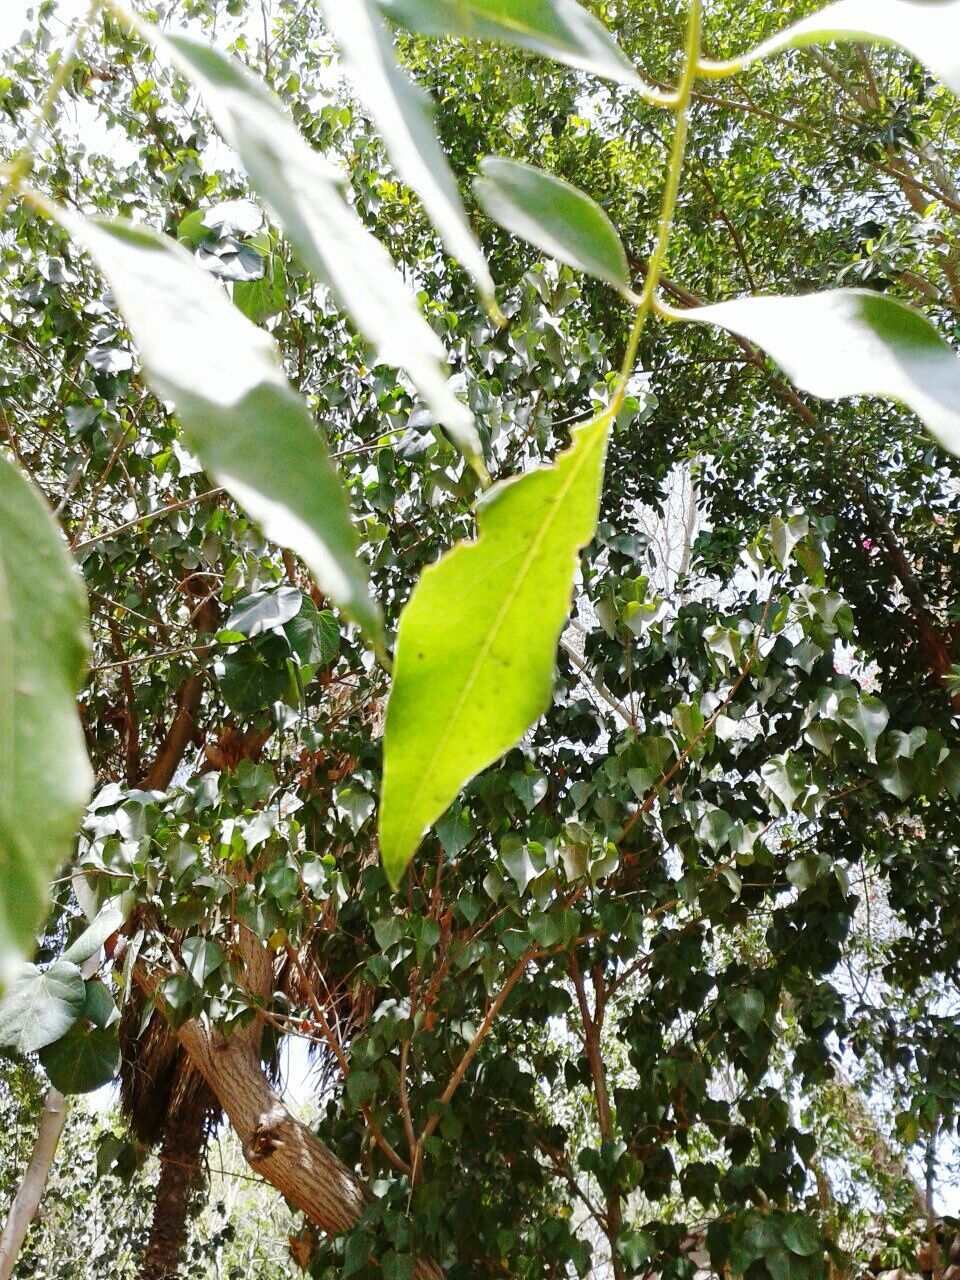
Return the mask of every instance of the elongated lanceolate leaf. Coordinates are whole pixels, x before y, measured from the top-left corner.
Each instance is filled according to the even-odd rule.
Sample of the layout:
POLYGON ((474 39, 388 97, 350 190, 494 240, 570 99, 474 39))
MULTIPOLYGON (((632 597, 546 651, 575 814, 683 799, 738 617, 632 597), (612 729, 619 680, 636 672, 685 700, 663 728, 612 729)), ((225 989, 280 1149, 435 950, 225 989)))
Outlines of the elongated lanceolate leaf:
POLYGON ((87 655, 86 610, 83 590, 58 529, 39 493, 0 453, 0 991, 12 964, 33 949, 33 936, 45 913, 50 879, 68 856, 93 781, 75 703, 87 655))
POLYGON ((398 23, 422 34, 468 37, 511 44, 631 87, 643 87, 643 82, 604 26, 574 0, 377 0, 385 14, 398 23))
POLYGON ((454 395, 447 382, 446 356, 442 343, 422 315, 414 298, 383 246, 364 227, 344 197, 341 178, 325 160, 309 146, 282 109, 278 100, 235 60, 201 42, 183 35, 163 36, 145 23, 137 28, 199 86, 209 112, 226 142, 237 150, 252 186, 272 210, 303 263, 329 286, 384 362, 405 369, 428 405, 475 468, 485 475, 480 442, 471 411, 454 395))
POLYGON ((303 556, 323 590, 377 642, 381 626, 377 608, 370 598, 342 487, 306 405, 287 382, 274 340, 244 317, 213 278, 196 265, 188 253, 172 240, 126 223, 87 220, 62 210, 51 211, 93 258, 108 279, 130 331, 140 346, 149 379, 157 394, 173 404, 189 444, 209 474, 225 487, 261 526, 268 537, 303 556))
POLYGON ((495 486, 478 508, 478 540, 458 547, 425 570, 400 619, 393 684, 386 719, 384 780, 380 821, 381 850, 387 875, 396 883, 427 827, 445 811, 464 783, 510 748, 550 705, 558 640, 569 610, 579 550, 595 535, 609 422, 606 415, 576 431, 574 443, 552 466, 495 486))
POLYGON ((960 359, 923 315, 899 302, 867 290, 840 290, 797 297, 750 297, 684 312, 684 319, 717 325, 762 347, 800 388, 825 399, 859 395, 889 397, 912 408, 945 448, 960 455, 960 359))
POLYGON ((475 180, 474 187, 478 200, 487 214, 507 230, 529 241, 546 253, 588 274, 604 280, 624 291, 629 290, 629 271, 625 252, 617 232, 605 212, 587 195, 567 182, 534 167, 502 158, 486 157, 480 165, 481 177, 475 180))
POLYGON ((372 0, 324 0, 324 15, 338 43, 358 96, 371 114, 386 143, 388 153, 401 178, 417 192, 451 255, 460 261, 473 278, 485 303, 495 310, 494 283, 483 254, 469 226, 456 181, 435 133, 432 107, 426 95, 406 77, 395 61, 391 42, 372 0))
POLYGON ((913 55, 955 93, 960 93, 960 0, 839 0, 800 21, 737 60, 745 65, 787 49, 835 41, 864 41, 898 45, 913 55))

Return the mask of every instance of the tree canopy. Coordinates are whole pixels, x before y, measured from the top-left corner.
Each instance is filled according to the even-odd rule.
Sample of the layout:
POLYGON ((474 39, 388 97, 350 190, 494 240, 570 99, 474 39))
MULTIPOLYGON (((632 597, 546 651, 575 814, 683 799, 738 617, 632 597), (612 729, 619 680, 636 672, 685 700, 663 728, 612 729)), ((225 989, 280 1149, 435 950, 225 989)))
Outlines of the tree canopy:
MULTIPOLYGON (((291 1256, 314 1277, 691 1277, 696 1270, 787 1280, 955 1265, 938 1190, 952 1184, 959 1101, 960 515, 960 2, 954 0, 841 0, 835 4, 668 0, 169 0, 156 4, 98 0, 70 34, 45 0, 0 69, 0 345, 0 1031, 3 1107, 50 1124, 57 1100, 117 1082, 126 1129, 96 1162, 109 1206, 118 1169, 139 1189, 110 1258, 144 1280, 214 1274, 214 1246, 182 1252, 210 1135, 232 1126, 253 1175, 304 1217, 291 1256), (310 1049, 316 1100, 303 1115, 276 1086, 291 1041, 310 1049), (147 1230, 146 1150, 161 1156, 147 1230)), ((90 1168, 92 1137, 68 1125, 63 1156, 90 1168)))

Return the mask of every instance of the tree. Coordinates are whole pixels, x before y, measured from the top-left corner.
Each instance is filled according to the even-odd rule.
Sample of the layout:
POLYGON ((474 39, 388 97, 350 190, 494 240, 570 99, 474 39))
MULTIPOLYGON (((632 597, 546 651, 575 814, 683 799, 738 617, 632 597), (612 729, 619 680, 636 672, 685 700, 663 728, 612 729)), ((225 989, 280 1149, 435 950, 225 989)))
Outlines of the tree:
MULTIPOLYGON (((0 1039, 39 1058, 55 1088, 82 1093, 121 1073, 133 1129, 165 1145, 148 1274, 171 1274, 212 1093, 253 1167, 317 1227, 308 1264, 316 1275, 450 1275, 689 1274, 691 1241, 703 1241, 714 1269, 784 1278, 847 1268, 857 1214, 830 1183, 838 1136, 877 1123, 883 1167, 849 1175, 904 1190, 909 1150, 939 1151, 956 1122, 956 657, 957 242, 957 4, 841 2, 790 27, 773 5, 645 6, 339 0, 320 15, 283 2, 255 33, 240 5, 189 4, 192 35, 177 34, 177 15, 99 6, 71 52, 52 59, 49 7, 0 84, 10 124, 3 320, 6 352, 0 614, 7 627, 1 881, 4 953, 28 952, 44 884, 64 859, 44 950, 9 984, 0 1039), (285 1035, 313 1043, 334 1083, 316 1127, 291 1114, 270 1085, 268 1063, 285 1035), (85 641, 75 574, 37 489, 64 529, 90 605, 93 660, 73 712, 85 641), (317 102, 335 39, 358 96, 317 102), (64 141, 74 108, 110 131, 102 146, 64 141), (230 58, 196 36, 232 18, 230 58), (879 1096, 895 1098, 895 1133, 870 1116, 879 1096), (101 977, 83 979, 77 966, 105 946, 101 977), (34 903, 8 883, 36 867, 34 903), (98 782, 82 820, 87 754, 98 782), (657 540, 680 493, 681 525, 657 540)), ((910 1187, 890 1230, 909 1237, 910 1187)))

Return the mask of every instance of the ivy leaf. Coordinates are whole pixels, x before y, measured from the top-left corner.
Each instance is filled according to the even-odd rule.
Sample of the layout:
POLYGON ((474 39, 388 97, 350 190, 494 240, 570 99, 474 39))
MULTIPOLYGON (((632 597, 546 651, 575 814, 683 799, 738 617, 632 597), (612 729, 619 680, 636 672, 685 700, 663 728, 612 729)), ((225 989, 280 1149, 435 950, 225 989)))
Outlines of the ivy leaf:
POLYGON ((786 812, 790 812, 795 806, 797 800, 806 789, 808 779, 806 766, 802 758, 792 753, 789 752, 772 756, 761 766, 760 772, 763 781, 778 799, 786 812))
POLYGON ((193 936, 184 940, 181 946, 181 957, 185 970, 199 987, 203 988, 208 978, 226 962, 224 952, 216 942, 206 938, 193 936))
POLYGON ((93 781, 75 703, 87 655, 85 600, 58 528, 41 497, 15 466, 0 455, 0 991, 9 968, 33 947, 34 934, 47 906, 49 883, 58 867, 68 856, 93 781))
POLYGON ((737 60, 744 66, 787 49, 834 41, 856 41, 898 45, 920 61, 955 93, 960 94, 960 0, 919 3, 914 0, 838 0, 796 23, 737 60))
POLYGON ((116 899, 106 904, 86 930, 63 952, 62 959, 79 965, 100 951, 106 940, 122 926, 132 906, 132 901, 125 904, 126 910, 116 904, 122 899, 116 899))
POLYGON ((270 208, 306 267, 328 284, 383 362, 406 370, 429 406, 477 471, 485 476, 480 440, 471 413, 447 385, 445 348, 420 312, 415 299, 380 242, 368 232, 343 196, 341 176, 307 144, 274 96, 237 61, 186 35, 163 36, 149 24, 140 22, 137 29, 201 89, 207 108, 225 141, 237 150, 252 186, 270 208))
POLYGON ((259 591, 243 598, 233 608, 226 622, 226 629, 251 638, 284 625, 297 616, 304 602, 303 594, 295 588, 287 587, 272 591, 259 591))
POLYGON ((511 747, 548 707, 551 697, 557 645, 569 609, 579 550, 591 540, 596 528, 609 421, 608 414, 574 432, 574 443, 552 466, 495 486, 478 507, 478 541, 462 544, 424 572, 400 619, 393 684, 386 719, 384 778, 380 825, 383 861, 388 877, 396 884, 427 827, 446 811, 464 783, 511 747))
POLYGON ((837 711, 837 718, 853 730, 863 741, 870 755, 874 760, 877 742, 889 720, 889 712, 881 700, 872 695, 848 695, 840 700, 837 711))
POLYGON ((481 249, 470 228, 460 197, 457 183, 435 131, 432 108, 424 92, 407 78, 395 61, 390 40, 370 0, 325 0, 323 8, 327 23, 337 41, 360 100, 367 107, 385 141, 388 153, 400 177, 417 193, 449 251, 472 276, 489 311, 497 313, 494 282, 481 249))
POLYGON ((84 1019, 75 1023, 64 1036, 41 1050, 40 1060, 53 1086, 67 1095, 91 1092, 114 1080, 120 1068, 120 1049, 117 1025, 104 1028, 93 1025, 84 1019))
POLYGON ((274 341, 245 318, 220 289, 174 241, 127 223, 82 219, 65 210, 49 210, 88 251, 109 280, 127 324, 141 346, 150 381, 157 394, 174 404, 188 443, 205 467, 257 521, 270 539, 301 554, 322 587, 378 644, 381 627, 379 612, 370 597, 342 487, 306 405, 287 382, 274 341))
POLYGON ((33 965, 24 965, 11 983, 8 993, 0 1005, 0 1044, 21 1053, 35 1052, 63 1036, 83 1013, 85 998, 84 981, 78 966, 62 959, 43 972, 33 965))
POLYGON ((549 57, 566 64, 632 87, 643 87, 643 82, 604 26, 573 0, 377 0, 381 8, 391 19, 411 30, 427 35, 445 35, 503 42, 549 57))
POLYGON ((919 772, 916 763, 908 758, 896 758, 884 764, 878 769, 877 778, 884 789, 902 801, 906 801, 917 788, 919 772))
POLYGON ((288 676, 286 665, 289 647, 283 636, 269 636, 252 645, 244 645, 223 658, 223 671, 219 684, 219 690, 228 707, 240 716, 250 716, 283 699, 288 687, 288 676))
POLYGON ((301 610, 293 619, 286 623, 283 629, 291 649, 303 666, 322 667, 328 665, 337 656, 340 646, 340 629, 335 615, 328 610, 318 611, 312 601, 305 599, 301 610))
POLYGON ((682 313, 687 320, 718 325, 764 348, 800 388, 825 399, 859 395, 882 396, 903 402, 915 412, 945 448, 960 454, 960 359, 923 315, 900 302, 867 290, 836 290, 797 297, 750 297, 682 313))
POLYGON ((497 157, 486 157, 480 164, 481 177, 474 180, 474 189, 479 202, 486 213, 507 230, 527 240, 551 256, 579 270, 603 280, 628 293, 630 281, 627 259, 619 236, 607 215, 591 198, 574 186, 535 167, 497 157))
POLYGON ((763 1018, 765 1010, 765 1002, 761 993, 753 988, 732 992, 726 999, 726 1009, 736 1024, 749 1036, 755 1034, 763 1018))

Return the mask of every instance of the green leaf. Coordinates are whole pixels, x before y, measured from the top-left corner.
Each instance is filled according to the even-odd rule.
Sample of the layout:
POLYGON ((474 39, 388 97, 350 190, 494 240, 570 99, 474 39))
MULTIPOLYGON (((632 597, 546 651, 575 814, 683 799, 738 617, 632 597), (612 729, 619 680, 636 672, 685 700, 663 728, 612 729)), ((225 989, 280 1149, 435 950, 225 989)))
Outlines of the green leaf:
POLYGON ((896 758, 884 764, 878 769, 877 778, 884 789, 902 801, 908 800, 917 787, 919 773, 917 765, 909 758, 896 758))
POLYGON ((41 497, 15 466, 0 453, 0 992, 15 962, 32 951, 35 932, 46 910, 49 884, 58 866, 67 859, 93 781, 75 703, 87 656, 86 609, 82 588, 58 529, 41 497))
POLYGON ((481 177, 474 180, 474 188, 478 201, 488 215, 509 231, 529 241, 546 253, 581 271, 606 281, 629 294, 630 279, 626 255, 616 230, 604 211, 587 195, 572 185, 535 167, 497 157, 486 157, 480 164, 481 177))
POLYGON ((344 197, 342 178, 304 139, 268 89, 235 60, 186 35, 164 36, 147 23, 138 23, 139 31, 196 83, 222 137, 238 152, 252 186, 267 204, 305 266, 327 283, 384 363, 404 368, 433 412, 477 470, 485 476, 480 440, 469 408, 459 401, 446 382, 446 351, 422 315, 413 296, 383 246, 365 228, 344 197))
POLYGON ((889 713, 883 702, 873 695, 847 695, 840 700, 837 713, 838 718, 855 732, 863 740, 871 757, 875 759, 877 741, 889 721, 889 713))
POLYGON ((117 1025, 103 1028, 81 1021, 74 1024, 66 1035, 41 1050, 40 1060, 52 1084, 66 1095, 92 1092, 113 1080, 120 1070, 120 1049, 117 1025))
POLYGON ((33 965, 24 965, 13 979, 8 992, 0 1006, 0 1044, 21 1053, 35 1052, 63 1036, 83 1013, 85 1001, 84 980, 76 964, 61 960, 42 972, 33 965))
POLYGON ((916 413, 945 448, 960 454, 960 359, 926 318, 903 303, 867 290, 836 290, 797 297, 750 297, 681 313, 687 320, 718 325, 764 348, 800 388, 824 399, 861 395, 879 396, 902 401, 916 413))
POLYGON ((936 0, 919 3, 915 0, 839 0, 806 17, 737 60, 743 66, 788 49, 835 41, 873 42, 900 46, 920 61, 955 93, 960 94, 960 0, 936 0))
POLYGON ((478 506, 478 541, 460 545, 424 572, 400 619, 393 684, 386 719, 384 780, 380 824, 382 854, 387 875, 396 883, 428 826, 444 813, 464 783, 513 745, 550 705, 558 640, 568 614, 579 551, 595 533, 610 419, 606 415, 574 432, 574 443, 551 467, 496 485, 478 506))
POLYGON ((786 812, 790 812, 794 807, 798 798, 805 792, 808 782, 806 765, 800 756, 789 752, 772 756, 761 766, 760 772, 762 780, 778 799, 786 812))
POLYGON ((269 538, 301 555, 322 587, 377 644, 381 634, 379 611, 370 598, 343 490, 307 406, 287 382, 274 341, 240 314, 217 284, 174 241, 126 223, 83 219, 65 210, 49 210, 88 251, 108 278, 129 328, 140 345, 151 384, 161 398, 173 402, 188 442, 207 471, 257 520, 269 538))
POLYGON ((569 65, 633 87, 643 87, 643 82, 604 26, 573 0, 377 0, 381 8, 391 19, 408 28, 426 35, 447 35, 503 42, 549 57, 569 65))
POLYGON ((288 646, 283 637, 269 636, 254 645, 244 645, 223 658, 223 672, 219 684, 220 693, 229 708, 241 716, 250 716, 283 699, 288 687, 286 664, 288 646))
POLYGON ((224 964, 226 958, 220 946, 212 940, 200 937, 189 937, 181 944, 181 957, 185 970, 199 987, 203 988, 208 978, 224 964))
POLYGON ((749 1036, 755 1034, 763 1018, 765 1010, 765 1002, 762 994, 756 988, 732 992, 726 999, 726 1009, 736 1024, 749 1036))
POLYGON ((328 610, 318 611, 311 600, 305 598, 301 611, 282 628, 292 651, 296 655, 302 665, 314 667, 325 667, 337 656, 340 646, 340 629, 335 615, 328 610))
POLYGON ((287 587, 272 591, 259 591, 243 598, 233 608, 226 622, 226 630, 233 631, 252 638, 264 632, 283 626, 299 613, 304 601, 302 593, 295 588, 287 587))
POLYGON ((390 157, 401 179, 417 192, 451 255, 458 260, 473 278, 487 307, 496 311, 494 283, 482 251, 471 230, 459 194, 457 183, 435 132, 432 107, 424 92, 407 78, 394 59, 391 40, 374 9, 373 0, 324 0, 323 6, 328 25, 338 43, 348 71, 361 102, 367 107, 385 142, 390 157))
POLYGON ((236 283, 233 292, 234 303, 252 323, 259 325, 283 311, 287 298, 287 281, 286 268, 282 258, 272 246, 269 251, 269 259, 263 276, 258 280, 236 283))
POLYGON ((79 965, 100 951, 105 941, 122 926, 131 908, 128 906, 126 911, 117 905, 118 899, 115 899, 104 907, 86 930, 63 952, 62 959, 79 965))

